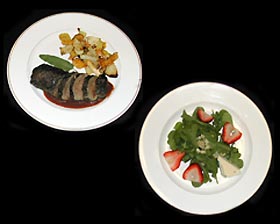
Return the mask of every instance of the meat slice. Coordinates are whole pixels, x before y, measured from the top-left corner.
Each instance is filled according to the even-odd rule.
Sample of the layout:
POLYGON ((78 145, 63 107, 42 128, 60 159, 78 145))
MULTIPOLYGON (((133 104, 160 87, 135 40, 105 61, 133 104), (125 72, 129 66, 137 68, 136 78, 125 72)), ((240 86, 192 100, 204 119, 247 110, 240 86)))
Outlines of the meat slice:
POLYGON ((100 74, 96 80, 96 93, 99 99, 100 98, 105 98, 107 94, 109 88, 108 81, 107 77, 103 74, 101 76, 100 74))
POLYGON ((57 80, 57 83, 53 89, 49 91, 46 92, 48 92, 53 96, 56 98, 59 98, 59 90, 58 92, 61 83, 63 79, 64 78, 59 78, 61 79, 57 80))
POLYGON ((72 99, 69 97, 71 97, 71 93, 70 89, 72 82, 73 81, 75 76, 73 75, 71 75, 65 82, 65 83, 64 87, 62 91, 62 96, 60 97, 64 100, 68 100, 72 99))
POLYGON ((97 78, 98 77, 95 76, 91 77, 88 81, 86 91, 87 89, 87 99, 91 100, 92 101, 96 100, 97 99, 96 88, 96 82, 97 78))
POLYGON ((85 74, 79 74, 79 75, 75 80, 72 87, 72 91, 74 96, 74 100, 82 100, 84 99, 83 86, 85 79, 88 76, 85 74))

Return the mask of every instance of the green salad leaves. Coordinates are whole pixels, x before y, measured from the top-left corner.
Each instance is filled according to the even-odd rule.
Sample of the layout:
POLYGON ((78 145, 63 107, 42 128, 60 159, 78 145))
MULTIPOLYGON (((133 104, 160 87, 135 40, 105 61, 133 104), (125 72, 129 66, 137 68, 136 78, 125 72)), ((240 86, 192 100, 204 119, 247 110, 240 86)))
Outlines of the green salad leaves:
POLYGON ((214 178, 218 184, 217 174, 219 169, 219 163, 216 157, 220 156, 224 158, 239 169, 243 167, 243 161, 240 157, 239 149, 234 146, 234 143, 228 144, 223 140, 222 135, 225 124, 229 124, 233 125, 232 115, 227 111, 223 109, 219 111, 213 112, 210 116, 212 117, 211 121, 204 122, 199 116, 198 110, 205 110, 201 107, 197 107, 194 111, 192 115, 187 114, 185 110, 182 113, 181 120, 175 124, 173 129, 169 132, 167 142, 169 145, 171 150, 178 150, 185 153, 185 154, 181 161, 199 164, 203 174, 203 183, 192 182, 193 186, 198 187, 204 183, 211 182, 214 178))

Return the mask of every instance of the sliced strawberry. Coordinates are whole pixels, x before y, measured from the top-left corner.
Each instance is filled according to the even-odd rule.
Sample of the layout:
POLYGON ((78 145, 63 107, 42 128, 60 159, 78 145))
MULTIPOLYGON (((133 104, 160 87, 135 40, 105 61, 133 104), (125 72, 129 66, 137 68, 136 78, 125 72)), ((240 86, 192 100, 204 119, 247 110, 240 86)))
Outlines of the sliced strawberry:
POLYGON ((167 162, 172 171, 176 170, 180 165, 180 163, 185 154, 185 152, 182 152, 178 150, 174 150, 172 151, 168 151, 163 154, 165 158, 165 159, 167 162))
POLYGON ((197 115, 199 119, 203 122, 207 123, 213 120, 214 117, 213 116, 208 114, 201 108, 200 107, 197 111, 197 115))
POLYGON ((222 135, 222 139, 225 143, 230 144, 231 144, 240 139, 242 135, 242 133, 229 122, 226 122, 223 127, 222 135))
POLYGON ((190 181, 199 183, 203 183, 203 175, 201 167, 196 163, 194 163, 189 166, 188 167, 184 172, 183 175, 183 179, 189 180, 190 181))

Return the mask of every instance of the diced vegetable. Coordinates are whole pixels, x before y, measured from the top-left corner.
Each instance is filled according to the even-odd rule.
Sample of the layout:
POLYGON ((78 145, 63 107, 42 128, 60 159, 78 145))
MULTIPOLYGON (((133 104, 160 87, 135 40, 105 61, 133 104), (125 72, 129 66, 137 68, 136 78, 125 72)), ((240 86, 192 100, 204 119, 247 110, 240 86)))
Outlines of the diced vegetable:
POLYGON ((115 64, 114 63, 109 65, 108 65, 105 70, 105 72, 108 76, 113 77, 117 76, 118 74, 117 73, 117 69, 115 64))
POLYGON ((73 64, 75 67, 81 69, 79 68, 83 68, 87 66, 84 62, 83 60, 82 62, 82 60, 78 58, 74 58, 73 60, 73 64))
POLYGON ((62 33, 58 36, 60 40, 63 45, 60 49, 61 55, 69 54, 69 60, 71 60, 74 66, 79 69, 84 68, 87 74, 92 74, 99 75, 104 73, 110 77, 117 77, 118 75, 117 67, 114 63, 118 58, 118 52, 110 53, 106 50, 105 51, 106 46, 106 42, 102 41, 101 38, 93 36, 86 36, 86 33, 82 31, 78 28, 78 33, 71 38, 68 33, 62 33))
POLYGON ((60 39, 62 44, 65 45, 71 45, 72 44, 72 40, 69 34, 67 33, 62 33, 59 35, 59 39, 60 39))

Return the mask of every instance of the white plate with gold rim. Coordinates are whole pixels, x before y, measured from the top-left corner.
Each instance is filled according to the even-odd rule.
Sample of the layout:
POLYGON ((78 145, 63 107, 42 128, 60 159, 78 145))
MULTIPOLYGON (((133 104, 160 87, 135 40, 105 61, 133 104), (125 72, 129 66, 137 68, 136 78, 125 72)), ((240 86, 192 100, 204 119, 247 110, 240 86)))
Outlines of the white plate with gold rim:
POLYGON ((142 80, 142 68, 140 58, 134 44, 124 32, 112 23, 102 18, 90 14, 73 12, 67 12, 48 16, 36 22, 29 27, 19 36, 11 50, 8 60, 7 69, 7 77, 10 89, 17 102, 25 112, 38 121, 50 127, 63 130, 74 131, 80 131, 98 128, 111 123, 125 113, 134 102, 140 89, 142 80), (59 49, 61 45, 58 35, 65 32, 70 34, 70 36, 77 33, 77 28, 79 28, 87 33, 87 35, 99 37, 107 44, 106 50, 112 53, 118 52, 119 57, 115 63, 119 74, 118 78, 109 78, 109 81, 114 85, 114 89, 110 96, 98 105, 86 108, 74 109, 59 106, 47 100, 42 91, 36 88, 30 84, 30 77, 33 69, 44 62, 39 57, 40 54, 47 54, 54 55, 67 59, 67 56, 61 56, 59 49))

